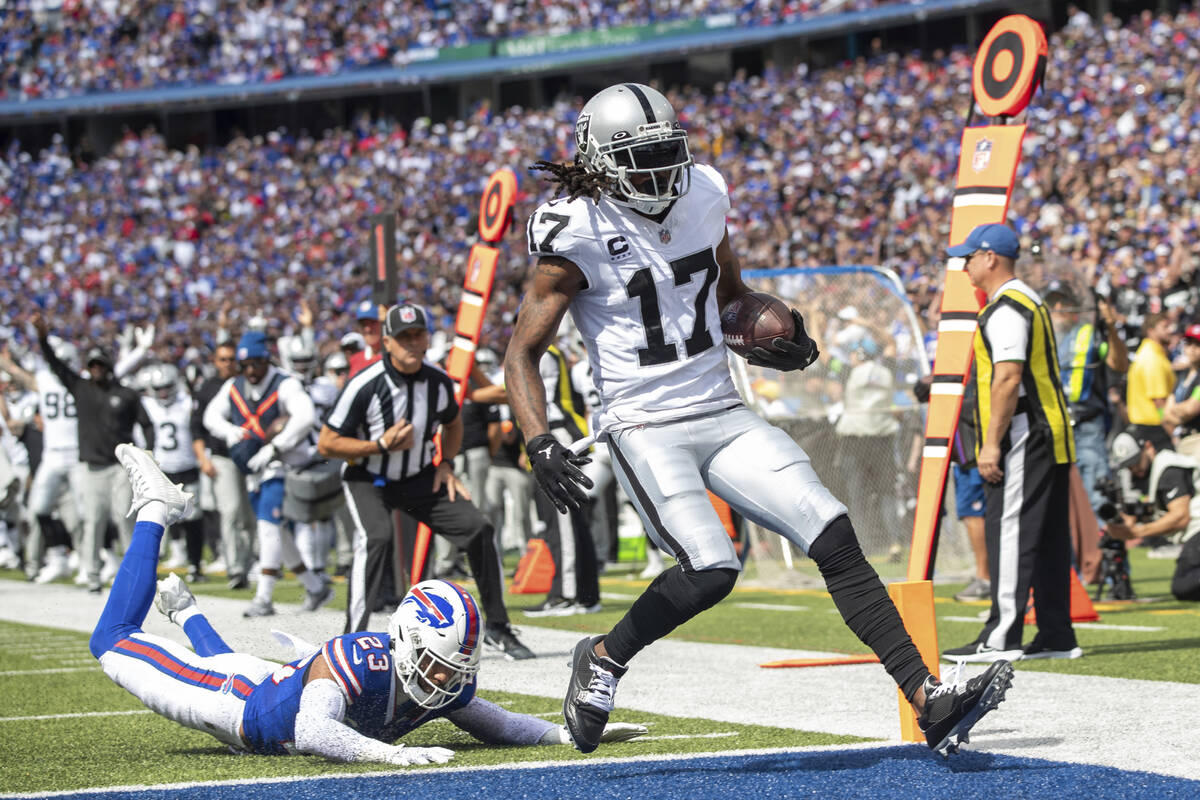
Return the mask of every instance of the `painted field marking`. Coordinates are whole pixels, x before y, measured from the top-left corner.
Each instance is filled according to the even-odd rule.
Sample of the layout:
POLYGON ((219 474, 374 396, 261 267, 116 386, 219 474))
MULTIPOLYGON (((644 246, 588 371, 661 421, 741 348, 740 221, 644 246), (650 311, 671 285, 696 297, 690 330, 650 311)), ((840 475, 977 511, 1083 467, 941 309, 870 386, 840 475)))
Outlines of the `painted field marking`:
POLYGON ((148 709, 99 712, 86 712, 50 715, 40 715, 16 717, 0 717, 0 722, 30 721, 100 717, 138 715, 155 713, 148 709))
POLYGON ((694 739, 709 739, 733 737, 740 734, 737 732, 714 732, 703 734, 681 734, 673 735, 643 736, 630 740, 635 742, 652 741, 677 740, 694 739))
MULTIPOLYGON (((1074 623, 1074 628, 1081 628, 1099 630, 1106 630, 1132 632, 1160 632, 1166 629, 1162 627, 1127 625, 1121 625, 1101 623, 1074 623)), ((976 617, 958 616, 945 616, 940 618, 945 621, 966 622, 977 622, 980 620, 976 617)))
POLYGON ((748 602, 736 602, 735 606, 741 608, 772 611, 803 611, 810 610, 808 606, 775 604, 748 602))
POLYGON ((0 677, 53 674, 86 671, 91 671, 100 669, 98 663, 93 666, 87 667, 74 667, 52 668, 33 670, 20 670, 0 671, 0 677))

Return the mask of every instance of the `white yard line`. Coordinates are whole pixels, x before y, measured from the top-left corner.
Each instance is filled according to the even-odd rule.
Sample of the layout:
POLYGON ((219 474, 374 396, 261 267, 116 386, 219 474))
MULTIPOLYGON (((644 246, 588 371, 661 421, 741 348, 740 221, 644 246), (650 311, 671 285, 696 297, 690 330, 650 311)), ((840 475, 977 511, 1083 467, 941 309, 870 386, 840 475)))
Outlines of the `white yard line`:
MULTIPOLYGON (((1073 623, 1075 628, 1132 632, 1162 632, 1165 627, 1126 625, 1122 625, 1092 622, 1073 623)), ((980 619, 976 617, 958 616, 943 616, 938 618, 947 621, 978 623, 980 619)))
POLYGON ((33 670, 20 670, 0 671, 0 677, 5 677, 37 675, 99 670, 99 664, 97 663, 89 667, 74 667, 52 668, 33 670))
POLYGON ((799 605, 790 605, 747 602, 735 602, 733 605, 740 608, 759 610, 792 612, 790 611, 807 611, 810 607, 799 605))
POLYGON ((86 712, 50 715, 41 715, 14 717, 0 717, 0 722, 31 721, 99 717, 138 715, 155 713, 148 709, 100 712, 86 712))

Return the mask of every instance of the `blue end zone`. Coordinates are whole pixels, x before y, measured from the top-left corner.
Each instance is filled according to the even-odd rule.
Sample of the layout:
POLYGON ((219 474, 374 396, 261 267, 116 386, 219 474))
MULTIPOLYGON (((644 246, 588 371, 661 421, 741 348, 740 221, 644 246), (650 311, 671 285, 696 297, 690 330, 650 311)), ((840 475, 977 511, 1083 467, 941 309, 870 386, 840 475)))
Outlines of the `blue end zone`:
POLYGON ((920 745, 684 759, 586 763, 528 769, 511 768, 427 772, 415 767, 409 774, 230 785, 213 785, 145 791, 99 792, 57 797, 129 798, 133 800, 245 800, 249 798, 285 797, 289 800, 325 800, 335 796, 410 799, 417 797, 496 799, 517 797, 593 800, 618 797, 737 798, 781 798, 808 797, 919 800, 942 797, 959 800, 1031 797, 1082 797, 1091 800, 1155 800, 1200 798, 1200 781, 1094 766, 964 751, 944 761, 920 745))

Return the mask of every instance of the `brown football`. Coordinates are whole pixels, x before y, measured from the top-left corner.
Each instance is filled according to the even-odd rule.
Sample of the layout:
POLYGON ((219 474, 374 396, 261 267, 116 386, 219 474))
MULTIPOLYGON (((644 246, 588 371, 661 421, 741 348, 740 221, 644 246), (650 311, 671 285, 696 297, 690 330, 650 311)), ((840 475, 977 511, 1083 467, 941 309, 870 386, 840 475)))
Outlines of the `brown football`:
POLYGON ((771 344, 775 338, 791 339, 794 334, 794 321, 788 306, 777 298, 763 292, 750 292, 730 302, 721 312, 720 322, 726 345, 737 354, 744 356, 752 349, 760 346, 773 349, 771 344))

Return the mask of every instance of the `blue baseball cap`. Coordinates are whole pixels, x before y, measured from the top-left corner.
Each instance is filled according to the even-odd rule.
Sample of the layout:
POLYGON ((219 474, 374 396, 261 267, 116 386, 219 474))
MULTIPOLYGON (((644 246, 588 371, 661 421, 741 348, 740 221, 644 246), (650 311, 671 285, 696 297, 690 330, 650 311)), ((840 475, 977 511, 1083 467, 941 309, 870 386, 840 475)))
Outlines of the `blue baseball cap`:
POLYGON ((948 255, 952 257, 966 257, 977 251, 988 250, 995 252, 999 255, 1014 259, 1018 257, 1020 246, 1018 236, 1012 228, 1000 223, 993 223, 980 225, 973 229, 963 243, 948 249, 948 255))
POLYGON ((252 330, 244 333, 239 340, 236 351, 236 357, 239 361, 258 358, 265 359, 269 358, 269 352, 265 332, 252 330))
POLYGON ((374 320, 378 322, 379 318, 377 306, 372 300, 362 300, 356 307, 356 320, 374 320))

